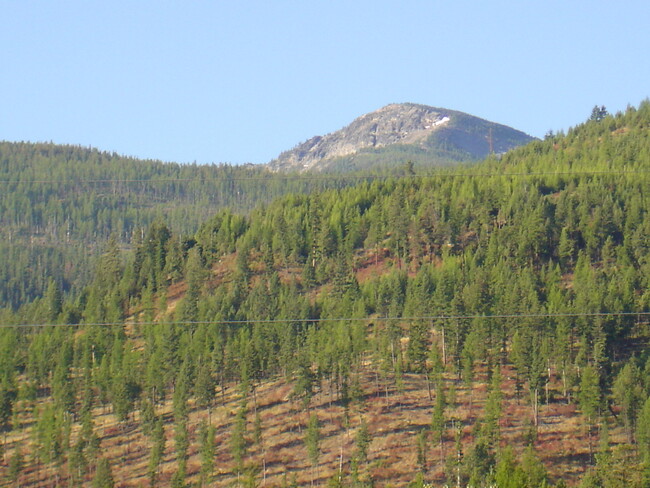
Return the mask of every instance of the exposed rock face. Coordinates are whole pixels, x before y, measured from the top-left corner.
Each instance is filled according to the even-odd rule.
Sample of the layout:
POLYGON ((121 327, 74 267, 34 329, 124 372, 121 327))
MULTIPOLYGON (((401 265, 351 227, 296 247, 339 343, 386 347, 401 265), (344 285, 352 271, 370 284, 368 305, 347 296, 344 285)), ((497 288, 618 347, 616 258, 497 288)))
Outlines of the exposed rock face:
POLYGON ((415 145, 427 150, 442 143, 468 155, 467 159, 478 159, 487 155, 490 151, 501 152, 533 139, 518 131, 455 111, 415 104, 390 104, 376 111, 363 115, 341 130, 322 136, 316 136, 288 151, 283 152, 279 157, 268 164, 273 171, 292 170, 322 170, 334 159, 349 156, 361 151, 398 144, 403 145, 415 145), (509 144, 495 140, 495 134, 504 130, 516 133, 518 142, 509 144), (484 130, 476 130, 484 126, 484 130), (482 147, 477 151, 477 145, 482 147), (437 133, 440 137, 433 137, 437 133))

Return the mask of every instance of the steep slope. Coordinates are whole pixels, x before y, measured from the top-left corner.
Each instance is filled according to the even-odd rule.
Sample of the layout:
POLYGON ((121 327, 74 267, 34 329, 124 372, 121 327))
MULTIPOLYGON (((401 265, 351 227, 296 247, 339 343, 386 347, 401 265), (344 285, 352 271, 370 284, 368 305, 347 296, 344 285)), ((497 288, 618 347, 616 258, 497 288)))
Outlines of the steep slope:
POLYGON ((584 474, 584 488, 599 486, 645 488, 650 465, 650 354, 649 341, 650 211, 646 197, 650 164, 650 102, 640 107, 510 152, 501 159, 429 177, 386 179, 334 191, 284 197, 243 217, 224 211, 211 218, 182 249, 168 230, 154 227, 129 257, 112 248, 102 256, 95 279, 79 300, 48 293, 48 299, 15 313, 4 311, 3 323, 57 323, 59 327, 0 327, 0 427, 3 431, 4 463, 0 463, 0 486, 90 486, 108 462, 118 486, 331 486, 379 487, 424 485, 541 487, 575 485, 584 474))
POLYGON ((519 131, 457 111, 416 104, 406 103, 388 105, 376 111, 363 115, 342 129, 324 136, 316 136, 288 151, 269 163, 269 168, 275 171, 306 170, 323 171, 329 169, 364 169, 383 161, 385 153, 392 157, 393 164, 409 159, 424 163, 441 165, 456 161, 479 160, 491 153, 502 153, 514 147, 531 142, 533 138, 519 131))

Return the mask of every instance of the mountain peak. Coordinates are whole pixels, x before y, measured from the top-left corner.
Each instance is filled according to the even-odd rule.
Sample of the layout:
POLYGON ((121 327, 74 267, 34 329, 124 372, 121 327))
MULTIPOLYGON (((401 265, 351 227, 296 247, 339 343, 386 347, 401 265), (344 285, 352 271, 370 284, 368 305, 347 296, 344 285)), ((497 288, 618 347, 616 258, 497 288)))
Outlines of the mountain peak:
POLYGON ((429 152, 432 159, 449 160, 470 160, 483 158, 491 152, 504 152, 513 147, 529 142, 532 138, 521 132, 456 111, 412 103, 392 103, 372 112, 362 115, 342 129, 323 136, 316 136, 288 151, 283 152, 279 157, 268 164, 273 171, 291 170, 306 171, 311 170, 320 171, 331 167, 335 160, 350 157, 360 152, 374 151, 396 145, 411 146, 413 150, 429 152), (453 151, 455 157, 449 157, 453 151))

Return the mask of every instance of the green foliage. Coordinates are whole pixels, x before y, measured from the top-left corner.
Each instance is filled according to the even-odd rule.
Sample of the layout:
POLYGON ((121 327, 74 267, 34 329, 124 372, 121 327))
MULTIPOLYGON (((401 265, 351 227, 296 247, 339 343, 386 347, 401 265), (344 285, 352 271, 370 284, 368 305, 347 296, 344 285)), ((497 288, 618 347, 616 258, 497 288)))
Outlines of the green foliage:
MULTIPOLYGON (((60 160, 69 177, 84 162, 78 177, 105 175, 98 161, 120 163, 120 158, 75 148, 59 153, 51 145, 0 146, 12 166, 9 179, 16 202, 0 195, 3 240, 0 301, 11 306, 0 310, 1 325, 50 323, 73 324, 77 327, 0 329, 0 423, 6 432, 38 402, 30 433, 34 454, 46 464, 69 460, 76 482, 89 475, 98 447, 91 417, 95 407, 109 407, 126 428, 137 404, 144 432, 151 438, 149 481, 155 487, 165 448, 164 428, 156 412, 163 400, 172 398, 177 481, 185 484, 184 469, 195 438, 187 424, 192 408, 210 409, 218 402, 217 392, 236 387, 247 401, 254 399, 261 381, 281 376, 294 380, 292 396, 306 412, 318 401, 340 402, 349 423, 353 411, 365 408, 364 373, 374 370, 380 390, 403 407, 405 378, 415 375, 436 384, 431 421, 432 441, 443 457, 457 389, 471 388, 487 372, 491 380, 473 448, 462 454, 461 428, 449 472, 473 482, 489 476, 540 486, 547 482, 531 447, 519 459, 498 449, 503 404, 501 371, 514 365, 516 389, 528 392, 535 422, 544 402, 577 402, 586 420, 590 445, 595 428, 611 405, 628 433, 627 443, 597 455, 596 464, 616 462, 637 475, 648 463, 650 373, 645 316, 650 305, 650 228, 647 201, 647 169, 650 158, 650 103, 637 109, 591 122, 482 163, 429 177, 361 180, 353 188, 331 179, 334 189, 270 200, 270 195, 319 185, 293 182, 281 191, 274 177, 267 183, 239 182, 235 176, 259 174, 249 169, 211 168, 227 181, 162 183, 153 194, 148 184, 136 190, 97 183, 107 201, 104 210, 97 203, 98 194, 68 187, 80 209, 70 205, 56 186, 38 191, 31 179, 56 177, 59 170, 29 160, 22 178, 14 178, 17 161, 26 154, 37 160, 40 152, 60 160), (31 231, 59 246, 56 252, 33 253, 24 244, 31 231), (235 202, 231 211, 205 205, 206 221, 189 210, 211 200, 235 202), (126 207, 134 197, 132 218, 120 221, 129 210, 112 206, 121 197, 126 207), (559 374, 563 391, 549 391, 549 376, 559 374), (35 193, 31 202, 17 196, 19 191, 35 193), (13 205, 30 209, 24 217, 13 205), (171 206, 163 220, 161 205, 171 206), (226 193, 208 196, 216 187, 226 193), (442 374, 459 374, 453 382, 442 374)), ((236 413, 230 429, 230 451, 242 481, 247 470, 248 443, 245 404, 236 413)), ((364 419, 357 431, 354 467, 368 471, 369 430, 364 419)), ((210 431, 206 426, 198 436, 206 454, 202 477, 209 479, 210 431)), ((185 175, 183 168, 151 165, 142 168, 151 175, 185 175)), ((428 466, 425 432, 415 443, 421 471, 428 466)), ((603 484, 603 468, 585 479, 603 484)), ((138 175, 124 160, 123 175, 138 175)))
POLYGON ((596 105, 592 110, 592 112, 589 120, 591 121, 598 122, 602 121, 604 119, 609 115, 605 107, 606 106, 600 106, 600 107, 596 105))
POLYGON ((483 480, 487 480, 494 468, 495 462, 495 456, 491 448, 483 441, 479 441, 470 449, 467 455, 463 460, 463 464, 462 469, 464 473, 463 477, 467 479, 467 483, 472 486, 481 485, 483 480))
POLYGON ((646 396, 641 379, 641 372, 634 362, 630 361, 624 365, 614 381, 613 388, 614 399, 621 408, 621 413, 629 439, 632 440, 636 425, 637 416, 642 406, 646 396))
POLYGON ((501 388, 501 382, 502 380, 498 366, 492 376, 492 380, 486 403, 483 423, 481 427, 480 438, 484 442, 484 446, 496 446, 499 442, 501 434, 499 424, 502 413, 502 402, 503 396, 501 388))
MULTIPOLYGON (((136 257, 136 273, 131 277, 133 286, 138 288, 149 282, 157 286, 178 278, 179 240, 168 241, 162 235, 151 232, 142 240, 143 229, 151 226, 152 231, 165 218, 169 226, 181 236, 191 235, 214 213, 225 208, 247 211, 288 193, 306 193, 330 187, 340 188, 355 182, 335 177, 328 180, 287 179, 284 175, 276 175, 261 167, 216 165, 177 164, 138 160, 79 146, 0 142, 0 230, 0 254, 7 258, 0 261, 0 305, 17 307, 44 295, 53 277, 62 290, 79 289, 88 284, 93 262, 109 237, 114 234, 120 243, 141 244, 148 250, 136 257)), ((241 229, 241 216, 231 216, 223 226, 204 231, 197 240, 210 258, 229 250, 241 229)))
POLYGON ((525 486, 524 475, 516 460, 515 455, 511 447, 507 446, 499 455, 499 458, 495 468, 494 479, 495 484, 500 488, 517 488, 525 486))
POLYGON ((298 367, 299 368, 292 395, 296 398, 300 399, 303 408, 307 408, 312 398, 315 380, 313 372, 307 358, 303 356, 300 361, 298 367))
POLYGON ((428 449, 427 429, 423 429, 418 432, 416 439, 416 445, 417 459, 416 461, 419 472, 425 473, 427 469, 428 449))
POLYGON ((37 449, 39 456, 47 462, 54 462, 59 461, 63 453, 64 443, 63 427, 64 425, 62 413, 56 411, 53 406, 45 406, 37 417, 37 421, 33 435, 34 435, 33 442, 37 449))
POLYGON ((578 395, 581 411, 587 418, 589 423, 592 423, 595 419, 600 404, 601 394, 598 375, 594 367, 589 365, 582 370, 579 395, 578 395))
POLYGON ((446 427, 446 422, 445 411, 447 407, 447 402, 444 388, 444 384, 441 377, 438 377, 436 387, 436 393, 435 402, 432 414, 431 423, 431 430, 436 441, 439 442, 441 450, 441 457, 442 455, 442 449, 446 427))
POLYGON ((100 458, 97 464, 96 471, 92 483, 92 488, 113 488, 115 484, 112 474, 111 467, 109 461, 105 458, 100 458))
POLYGON ((642 459, 646 460, 646 462, 650 461, 650 395, 645 401, 639 413, 637 421, 636 439, 642 459))
POLYGON ((318 417, 315 413, 312 413, 309 419, 305 435, 305 444, 310 462, 315 466, 318 462, 320 454, 321 433, 320 432, 321 426, 318 417))
POLYGON ((230 446, 231 453, 235 463, 238 474, 241 473, 243 469, 243 462, 247 452, 246 425, 246 416, 247 410, 244 402, 238 410, 233 424, 231 429, 230 446))
POLYGON ((159 467, 161 463, 165 449, 166 439, 165 441, 164 427, 162 418, 158 417, 154 420, 151 436, 151 446, 148 469, 150 485, 155 487, 158 474, 159 467))
POLYGON ((356 448, 354 457, 359 464, 364 464, 367 462, 369 449, 372 439, 369 432, 367 423, 363 417, 360 424, 360 425, 355 436, 355 444, 356 448))
POLYGON ((19 445, 14 451, 10 459, 9 458, 8 470, 9 478, 15 486, 19 486, 18 482, 20 475, 23 470, 25 466, 25 462, 22 450, 19 445))

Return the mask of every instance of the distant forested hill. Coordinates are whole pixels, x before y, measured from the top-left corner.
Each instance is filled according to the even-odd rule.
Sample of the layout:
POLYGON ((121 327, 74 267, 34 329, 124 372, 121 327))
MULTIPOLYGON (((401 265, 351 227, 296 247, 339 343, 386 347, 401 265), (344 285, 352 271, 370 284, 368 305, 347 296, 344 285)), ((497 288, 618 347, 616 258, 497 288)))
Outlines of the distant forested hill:
POLYGON ((116 239, 109 240, 86 287, 74 296, 63 294, 55 281, 49 283, 44 297, 14 310, 0 310, 1 324, 45 324, 49 326, 0 328, 0 419, 8 462, 2 473, 25 486, 38 486, 38 480, 55 478, 77 486, 113 476, 129 486, 243 485, 416 486, 438 485, 535 487, 577 485, 584 487, 647 487, 650 469, 650 101, 623 113, 599 116, 562 134, 556 134, 475 166, 421 176, 364 181, 355 186, 283 196, 244 215, 225 209, 208 218, 192 236, 179 234, 157 220, 123 250, 116 239))
POLYGON ((0 305, 18 306, 43 294, 51 277, 64 289, 86 283, 92 268, 92 261, 105 246, 109 236, 114 235, 119 243, 127 245, 155 220, 164 221, 178 236, 191 236, 200 224, 219 209, 226 208, 243 213, 286 193, 301 193, 350 184, 348 179, 296 179, 288 175, 274 175, 261 167, 218 165, 186 165, 138 160, 82 147, 45 144, 0 142, 0 255, 0 305))

